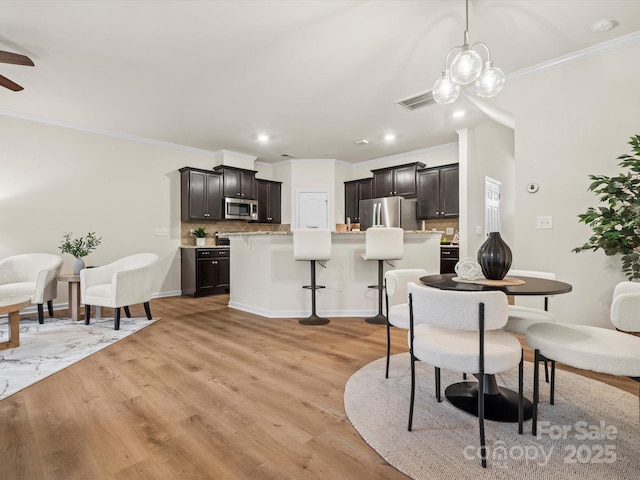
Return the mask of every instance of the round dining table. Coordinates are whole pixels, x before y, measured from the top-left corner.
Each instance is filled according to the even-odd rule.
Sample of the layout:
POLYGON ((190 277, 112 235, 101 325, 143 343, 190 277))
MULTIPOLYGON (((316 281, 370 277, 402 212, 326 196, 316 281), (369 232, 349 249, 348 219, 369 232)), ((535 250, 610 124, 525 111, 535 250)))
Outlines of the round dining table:
MULTIPOLYGON (((436 274, 425 276, 420 278, 421 283, 427 286, 444 290, 451 290, 468 292, 489 291, 495 290, 502 291, 509 296, 548 296, 562 294, 571 292, 572 288, 570 284, 555 280, 521 276, 505 276, 505 282, 486 280, 471 281, 459 279, 456 274, 436 274)), ((490 420, 506 422, 518 422, 518 393, 505 387, 498 385, 495 375, 485 375, 484 382, 485 418, 490 420)), ((478 416, 478 397, 477 382, 459 382, 448 386, 445 390, 445 396, 454 406, 474 415, 478 416)), ((524 398, 524 420, 531 419, 533 414, 533 405, 531 401, 524 398)))

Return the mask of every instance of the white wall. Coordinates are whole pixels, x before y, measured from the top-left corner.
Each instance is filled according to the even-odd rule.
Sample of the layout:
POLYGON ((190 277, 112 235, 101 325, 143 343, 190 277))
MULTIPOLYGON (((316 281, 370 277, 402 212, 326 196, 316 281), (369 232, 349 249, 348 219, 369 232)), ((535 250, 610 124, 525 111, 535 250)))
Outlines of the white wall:
POLYGON ((425 164, 426 168, 435 167, 448 164, 458 163, 458 147, 457 142, 438 146, 375 159, 358 163, 353 166, 352 177, 347 180, 373 177, 371 170, 392 166, 412 163, 417 162, 421 162, 425 164))
POLYGON ((335 170, 335 160, 324 159, 316 160, 308 159, 310 160, 297 160, 291 163, 290 202, 291 208, 291 227, 296 229, 297 210, 296 212, 297 193, 300 191, 327 191, 329 200, 328 211, 328 222, 329 228, 334 229, 336 221, 335 198, 336 189, 335 170))
POLYGON ((555 297, 551 302, 551 308, 561 321, 609 326, 609 309, 612 291, 616 283, 626 278, 620 273, 620 261, 598 252, 571 253, 571 249, 585 243, 592 231, 578 221, 577 216, 589 207, 598 205, 596 195, 587 191, 589 174, 615 175, 620 172, 616 156, 629 152, 628 137, 640 133, 640 61, 640 45, 636 44, 552 70, 507 83, 502 93, 494 99, 497 105, 515 115, 515 246, 514 252, 518 268, 555 271, 560 279, 573 284, 573 293, 555 297), (537 215, 553 215, 553 230, 536 230, 537 215), (539 183, 539 193, 531 194, 526 191, 526 185, 531 182, 539 183))
POLYGON ((460 137, 464 137, 464 141, 460 140, 460 165, 461 189, 461 204, 466 206, 462 209, 460 221, 461 255, 476 258, 478 249, 486 239, 485 224, 485 176, 501 182, 501 235, 511 249, 515 251, 514 194, 514 130, 489 120, 467 129, 458 132, 460 137), (476 226, 482 226, 482 233, 476 234, 476 226))
MULTIPOLYGON (((180 293, 180 186, 178 169, 184 166, 212 168, 213 154, 159 145, 147 144, 16 118, 0 116, 0 130, 3 134, 0 144, 0 258, 26 252, 44 252, 60 254, 58 247, 65 232, 73 232, 74 236, 86 235, 90 230, 102 237, 102 244, 85 259, 88 265, 101 265, 132 253, 151 252, 160 255, 160 273, 153 291, 162 294, 180 293), (154 236, 155 227, 169 228, 169 236, 154 236)), ((61 283, 56 304, 66 304, 66 290, 61 283)), ((65 254, 63 272, 71 272, 73 259, 65 254)))
POLYGON ((354 166, 348 162, 337 161, 335 164, 335 215, 336 223, 343 223, 346 221, 345 214, 344 182, 353 179, 353 174, 354 166))

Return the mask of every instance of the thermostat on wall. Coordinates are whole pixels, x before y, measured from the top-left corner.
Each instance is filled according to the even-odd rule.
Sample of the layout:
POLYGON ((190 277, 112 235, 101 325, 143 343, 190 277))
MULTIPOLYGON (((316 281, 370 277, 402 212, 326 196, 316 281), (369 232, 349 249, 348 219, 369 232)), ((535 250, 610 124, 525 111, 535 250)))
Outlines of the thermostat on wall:
POLYGON ((537 192, 539 188, 538 184, 534 183, 531 183, 527 185, 527 191, 530 193, 535 193, 537 192))

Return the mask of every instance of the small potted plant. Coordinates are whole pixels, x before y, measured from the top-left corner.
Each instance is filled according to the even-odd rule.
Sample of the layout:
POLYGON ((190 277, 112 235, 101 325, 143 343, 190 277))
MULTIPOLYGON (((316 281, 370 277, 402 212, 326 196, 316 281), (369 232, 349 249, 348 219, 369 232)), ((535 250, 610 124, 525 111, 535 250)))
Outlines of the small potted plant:
POLYGON ((67 253, 72 255, 76 258, 73 267, 73 273, 78 275, 85 266, 83 259, 86 256, 100 244, 102 239, 96 236, 95 232, 89 232, 86 237, 72 238, 72 232, 70 233, 65 233, 62 241, 59 247, 62 253, 67 253))
POLYGON ((203 227, 199 227, 195 229, 193 229, 193 236, 196 237, 196 246, 205 246, 205 238, 209 236, 210 236, 205 230, 203 227))

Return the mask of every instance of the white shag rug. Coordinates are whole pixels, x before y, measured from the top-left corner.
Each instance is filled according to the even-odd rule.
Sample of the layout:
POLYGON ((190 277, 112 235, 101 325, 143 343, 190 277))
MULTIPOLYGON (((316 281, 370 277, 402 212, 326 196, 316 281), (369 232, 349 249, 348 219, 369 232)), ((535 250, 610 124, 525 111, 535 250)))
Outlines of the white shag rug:
MULTIPOLYGON (((592 479, 640 479, 640 405, 638 397, 600 382, 556 369, 555 405, 550 405, 548 384, 541 382, 537 438, 531 435, 531 420, 525 422, 523 435, 517 434, 517 423, 484 422, 488 449, 488 466, 485 470, 480 465, 478 418, 451 405, 444 396, 444 389, 450 384, 462 381, 461 374, 442 371, 442 404, 435 401, 434 368, 422 362, 416 362, 416 397, 412 432, 407 431, 410 389, 410 358, 408 353, 392 355, 389 379, 384 378, 385 358, 378 359, 357 371, 346 384, 344 400, 347 417, 365 441, 392 466, 414 479, 533 479, 537 480, 592 479)), ((498 383, 517 392, 517 369, 498 376, 498 383)), ((533 379, 533 364, 525 362, 525 397, 532 399, 533 379)))
MULTIPOLYGON (((85 325, 83 321, 75 321, 68 319, 49 318, 45 317, 44 324, 40 325, 36 319, 20 319, 20 347, 0 350, 0 400, 80 360, 153 323, 158 319, 149 320, 145 317, 137 318, 121 318, 120 330, 113 330, 113 318, 91 319, 91 325, 85 325)), ((0 319, 0 341, 6 341, 8 337, 8 327, 7 318, 0 319)))

